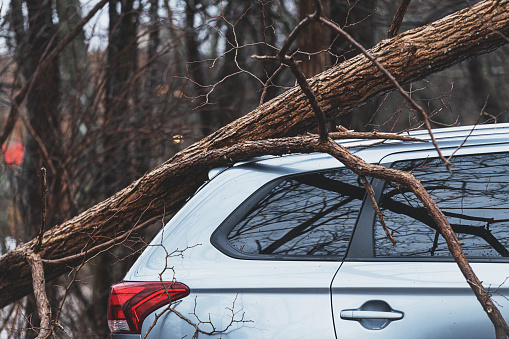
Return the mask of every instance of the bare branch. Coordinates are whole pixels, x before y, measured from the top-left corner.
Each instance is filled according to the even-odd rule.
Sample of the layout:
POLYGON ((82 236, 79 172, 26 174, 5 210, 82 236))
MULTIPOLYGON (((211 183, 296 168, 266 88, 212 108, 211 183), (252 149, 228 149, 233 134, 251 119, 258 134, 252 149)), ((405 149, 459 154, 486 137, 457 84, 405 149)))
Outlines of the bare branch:
POLYGON ((47 338, 52 333, 52 329, 50 325, 51 319, 51 311, 45 288, 45 282, 43 265, 40 256, 36 253, 28 249, 25 253, 25 257, 31 268, 32 274, 33 290, 35 295, 38 312, 41 320, 40 329, 37 339, 47 338))
POLYGON ((326 120, 325 115, 316 97, 315 93, 307 81, 304 75, 300 69, 296 61, 292 57, 288 57, 282 62, 289 66, 295 76, 300 87, 303 92, 306 96, 315 114, 317 121, 320 140, 325 141, 327 140, 327 133, 326 120))
POLYGON ((412 0, 401 0, 401 2, 394 17, 387 35, 388 38, 392 38, 398 35, 399 29, 404 18, 406 12, 411 1, 412 0))
POLYGON ((383 214, 380 209, 378 205, 374 196, 374 192, 372 187, 368 180, 367 180, 365 176, 360 176, 361 179, 368 195, 375 211, 377 215, 387 237, 392 242, 393 246, 396 246, 396 242, 392 235, 390 233, 386 225, 383 214))
POLYGON ((44 168, 41 168, 41 183, 42 195, 41 202, 42 206, 41 215, 41 224, 37 242, 36 243, 34 247, 34 252, 38 252, 40 249, 42 245, 42 240, 45 228, 46 220, 47 195, 48 191, 47 187, 46 168, 42 167, 44 168))
POLYGON ((394 140, 411 141, 424 142, 428 142, 428 140, 396 134, 390 133, 383 133, 375 131, 373 132, 359 132, 350 131, 346 132, 330 132, 328 136, 332 139, 381 139, 394 140))
POLYGON ((127 240, 132 233, 142 229, 153 223, 160 218, 157 216, 137 225, 130 230, 110 240, 88 249, 74 255, 69 256, 56 259, 41 259, 44 263, 51 264, 62 264, 71 262, 77 259, 84 258, 90 259, 107 250, 122 243, 123 241, 127 240), (91 257, 88 257, 91 253, 95 254, 91 257))
POLYGON ((259 104, 260 105, 262 105, 264 102, 265 96, 267 92, 267 90, 269 86, 272 82, 273 80, 279 73, 283 68, 284 67, 283 64, 280 64, 280 65, 276 71, 270 76, 264 84, 262 93, 260 97, 259 104))
POLYGON ((322 9, 321 5, 319 0, 315 0, 314 2, 317 9, 315 13, 307 16, 301 21, 297 25, 293 30, 287 37, 283 43, 276 57, 282 64, 284 62, 288 51, 292 43, 293 43, 300 33, 303 30, 312 22, 318 21, 321 15, 322 9))

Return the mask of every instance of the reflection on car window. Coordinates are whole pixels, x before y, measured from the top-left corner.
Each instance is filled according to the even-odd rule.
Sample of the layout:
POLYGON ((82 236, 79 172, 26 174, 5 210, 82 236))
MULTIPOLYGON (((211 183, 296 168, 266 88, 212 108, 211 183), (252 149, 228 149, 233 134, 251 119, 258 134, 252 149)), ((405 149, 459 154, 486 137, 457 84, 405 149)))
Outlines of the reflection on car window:
MULTIPOLYGON (((509 244, 509 153, 504 153, 493 154, 458 156, 453 159, 454 166, 450 174, 439 159, 430 159, 396 162, 393 167, 411 172, 420 180, 447 217, 468 257, 507 257, 509 244)), ((445 241, 436 229, 436 225, 413 193, 393 183, 388 183, 385 188, 380 202, 388 228, 398 242, 395 248, 386 238, 383 230, 377 221, 375 226, 376 256, 450 256, 445 241)))
POLYGON ((253 207, 249 213, 232 229, 227 238, 232 247, 245 254, 262 255, 320 256, 328 255, 344 256, 361 206, 364 194, 364 190, 357 180, 357 176, 347 169, 340 169, 332 172, 303 175, 284 179, 253 207))

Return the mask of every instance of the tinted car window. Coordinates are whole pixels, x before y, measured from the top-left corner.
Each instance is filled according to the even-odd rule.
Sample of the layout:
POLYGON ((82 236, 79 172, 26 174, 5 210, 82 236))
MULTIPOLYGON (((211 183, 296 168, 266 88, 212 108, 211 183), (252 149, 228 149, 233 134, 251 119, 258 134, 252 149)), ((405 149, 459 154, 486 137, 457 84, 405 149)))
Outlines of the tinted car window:
POLYGON ((335 171, 302 175, 284 179, 277 184, 244 215, 227 234, 226 240, 232 248, 241 253, 253 256, 344 256, 364 197, 364 189, 359 183, 356 175, 346 169, 340 169, 335 171))
MULTIPOLYGON (((509 256, 508 248, 509 244, 509 154, 505 153, 476 155, 458 156, 453 159, 454 166, 450 174, 439 159, 426 159, 396 162, 394 168, 410 171, 420 180, 445 214, 458 237, 467 256, 484 258, 503 257, 509 256)), ((386 239, 383 229, 376 220, 375 231, 376 244, 375 251, 377 256, 450 256, 444 240, 436 229, 436 225, 413 193, 393 183, 388 183, 385 187, 380 203, 388 227, 398 243, 395 247, 386 239)))

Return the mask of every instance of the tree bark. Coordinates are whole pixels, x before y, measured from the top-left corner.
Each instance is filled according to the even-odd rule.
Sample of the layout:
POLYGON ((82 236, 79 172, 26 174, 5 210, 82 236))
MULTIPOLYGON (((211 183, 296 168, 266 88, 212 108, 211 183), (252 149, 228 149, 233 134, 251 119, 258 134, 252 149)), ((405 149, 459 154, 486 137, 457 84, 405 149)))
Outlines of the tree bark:
MULTIPOLYGON (((194 191, 206 180, 208 169, 246 159, 266 151, 263 141, 259 141, 255 150, 248 148, 252 143, 246 141, 298 135, 316 126, 316 120, 305 96, 298 88, 293 88, 256 109, 250 113, 186 149, 121 191, 70 220, 46 232, 40 254, 43 259, 54 259, 82 253, 88 256, 94 254, 89 249, 124 233, 140 223, 157 216, 177 210, 194 191), (231 146, 230 150, 218 149, 231 146)), ((381 42, 369 51, 396 77, 400 83, 408 83, 425 77, 462 61, 490 51, 507 43, 506 35, 509 35, 509 0, 501 1, 485 1, 425 26, 411 30, 381 42)), ((359 55, 337 66, 310 79, 311 86, 317 95, 328 120, 346 113, 377 95, 394 89, 386 78, 364 55, 359 55)), ((0 257, 0 308, 29 293, 31 287, 30 270, 22 254, 24 250, 33 246, 34 240, 0 257)), ((66 271, 68 265, 74 265, 82 259, 78 256, 64 264, 46 264, 46 279, 50 280, 66 271)), ((299 150, 286 147, 272 154, 290 152, 299 150)), ((268 140, 266 146, 274 147, 268 140)))
POLYGON ((40 329, 37 339, 48 338, 52 334, 51 323, 51 313, 50 304, 47 297, 45 287, 46 289, 43 265, 39 255, 28 249, 25 254, 27 262, 28 262, 31 268, 33 287, 36 300, 38 313, 41 320, 40 329))
MULTIPOLYGON (((331 64, 331 58, 328 51, 331 40, 332 31, 320 22, 313 22, 304 30, 300 33, 297 39, 299 48, 303 53, 299 58, 301 61, 300 66, 303 72, 306 77, 311 77, 326 70, 326 67, 331 64)), ((312 0, 299 0, 299 12, 300 20, 302 20, 308 15, 312 15, 316 10, 312 0)), ((325 1, 321 1, 322 7, 322 16, 326 17, 330 17, 330 0, 325 1)))

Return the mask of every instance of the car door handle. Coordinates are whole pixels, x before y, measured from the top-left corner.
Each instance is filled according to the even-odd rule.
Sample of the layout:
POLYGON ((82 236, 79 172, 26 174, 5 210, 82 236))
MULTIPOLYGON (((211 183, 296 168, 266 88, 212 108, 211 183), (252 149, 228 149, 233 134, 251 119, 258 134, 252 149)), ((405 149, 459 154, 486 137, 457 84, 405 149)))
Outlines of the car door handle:
POLYGON ((340 313, 340 318, 350 320, 367 319, 384 319, 397 320, 403 318, 403 313, 395 311, 366 311, 355 309, 348 310, 342 310, 340 313))

